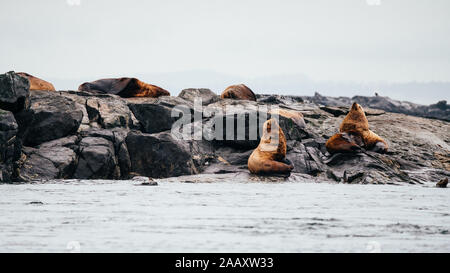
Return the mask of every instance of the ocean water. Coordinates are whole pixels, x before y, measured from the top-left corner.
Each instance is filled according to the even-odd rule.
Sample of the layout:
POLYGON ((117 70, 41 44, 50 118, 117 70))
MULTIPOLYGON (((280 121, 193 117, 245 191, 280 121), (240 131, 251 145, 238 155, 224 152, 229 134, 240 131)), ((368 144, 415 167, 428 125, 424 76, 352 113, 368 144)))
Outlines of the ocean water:
POLYGON ((353 185, 300 182, 273 183, 241 182, 187 183, 159 181, 159 186, 138 186, 132 181, 53 181, 44 183, 13 185, 0 185, 0 252, 450 252, 450 190, 436 188, 431 185, 353 185))

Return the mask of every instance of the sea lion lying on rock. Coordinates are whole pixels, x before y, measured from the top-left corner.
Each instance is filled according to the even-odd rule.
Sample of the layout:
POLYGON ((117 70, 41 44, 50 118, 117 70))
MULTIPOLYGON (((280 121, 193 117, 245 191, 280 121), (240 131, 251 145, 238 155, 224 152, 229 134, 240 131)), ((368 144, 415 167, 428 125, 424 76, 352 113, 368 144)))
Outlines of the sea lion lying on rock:
POLYGON ((56 91, 53 85, 49 82, 48 82, 24 72, 18 72, 20 73, 15 73, 17 74, 28 79, 30 83, 30 91, 42 90, 43 91, 56 91))
POLYGON ((124 98, 139 97, 150 97, 154 98, 162 96, 170 96, 169 92, 157 86, 145 83, 135 78, 112 78, 110 79, 101 79, 96 81, 84 83, 79 86, 78 90, 81 91, 92 92, 96 93, 109 94, 117 95, 124 98))
POLYGON ((287 146, 286 145, 286 139, 283 132, 278 123, 275 119, 270 119, 264 123, 263 134, 259 145, 253 152, 249 158, 248 163, 248 168, 251 173, 262 175, 290 174, 293 169, 292 163, 286 159, 287 146))
POLYGON ((350 152, 360 151, 363 148, 379 152, 387 152, 388 148, 387 142, 369 129, 369 124, 363 109, 358 103, 354 103, 351 108, 340 127, 340 132, 329 139, 326 144, 326 147, 329 153, 350 152))
POLYGON ((228 99, 245 100, 256 101, 256 96, 250 88, 243 84, 242 84, 230 86, 229 87, 225 89, 221 95, 221 99, 228 99))

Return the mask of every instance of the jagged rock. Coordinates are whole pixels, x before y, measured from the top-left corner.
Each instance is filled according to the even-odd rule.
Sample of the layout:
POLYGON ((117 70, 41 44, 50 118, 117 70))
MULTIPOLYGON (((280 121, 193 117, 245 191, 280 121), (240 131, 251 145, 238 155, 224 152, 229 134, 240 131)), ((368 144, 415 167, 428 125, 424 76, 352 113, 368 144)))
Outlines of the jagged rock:
POLYGON ((180 93, 178 97, 179 97, 193 103, 195 99, 201 99, 202 103, 202 105, 208 105, 212 103, 214 103, 220 100, 220 97, 213 92, 209 89, 201 89, 203 88, 197 89, 192 88, 190 89, 185 89, 180 93))
POLYGON ((30 102, 30 91, 29 93, 30 84, 27 78, 21 76, 13 72, 8 72, 8 73, 0 75, 0 109, 6 110, 15 113, 24 110, 28 109, 30 102))
POLYGON ((183 116, 183 113, 189 113, 193 115, 193 105, 189 102, 181 98, 175 97, 161 97, 159 98, 134 98, 128 99, 128 105, 131 110, 138 121, 141 123, 143 132, 151 134, 171 130, 174 123, 183 116), (172 115, 172 110, 177 106, 178 106, 174 112, 172 115))
POLYGON ((31 95, 31 105, 29 109, 16 114, 16 118, 19 125, 20 130, 19 134, 23 139, 25 146, 35 146, 45 142, 60 138, 76 133, 81 123, 83 116, 82 110, 78 108, 74 101, 66 97, 61 96, 57 92, 45 91, 33 91, 31 95))
POLYGON ((26 158, 20 169, 20 178, 25 181, 36 180, 65 179, 69 179, 73 177, 74 171, 78 161, 76 151, 78 148, 78 139, 75 135, 70 137, 62 138, 41 144, 35 148, 29 147, 24 147, 23 150, 26 158), (42 161, 42 166, 38 163, 42 161))
POLYGON ((99 127, 106 129, 119 128, 139 129, 139 123, 130 110, 127 105, 125 101, 114 97, 100 98, 92 97, 86 99, 86 108, 88 115, 90 123, 95 122, 99 124, 99 127))
POLYGON ((115 153, 116 161, 120 170, 120 178, 125 179, 129 178, 131 167, 131 163, 129 155, 127 146, 125 141, 128 131, 122 128, 118 128, 110 130, 93 128, 92 130, 82 132, 81 135, 83 137, 98 137, 103 138, 112 143, 113 143, 115 153))
POLYGON ((154 134, 148 134, 132 131, 127 136, 126 141, 131 160, 131 166, 132 172, 142 176, 146 176, 154 178, 174 177, 176 176, 197 174, 201 172, 202 168, 201 163, 205 162, 205 154, 197 142, 193 141, 186 141, 174 139, 169 132, 165 132, 154 134))
POLYGON ((20 169, 20 180, 28 181, 39 180, 45 180, 58 179, 60 171, 58 169, 50 159, 44 157, 39 154, 39 150, 34 148, 28 147, 24 147, 23 151, 26 156, 26 160, 22 165, 20 169))
POLYGON ((0 182, 11 182, 15 174, 14 171, 14 163, 19 159, 20 155, 20 141, 15 137, 18 132, 18 126, 14 117, 12 113, 6 111, 0 110, 0 182))
POLYGON ((315 176, 320 173, 325 171, 323 162, 319 159, 320 155, 319 156, 320 152, 317 148, 304 146, 306 145, 297 141, 291 146, 290 144, 288 147, 288 152, 286 157, 291 161, 294 166, 293 173, 300 173, 307 174, 315 176))
POLYGON ((283 104, 287 105, 295 103, 303 103, 304 101, 302 97, 298 96, 291 96, 275 95, 257 94, 256 97, 257 97, 257 101, 262 103, 269 104, 283 104))
POLYGON ((414 103, 394 100, 388 97, 376 96, 371 97, 361 96, 355 96, 351 98, 345 97, 326 97, 317 93, 312 97, 304 97, 304 99, 323 106, 340 107, 347 107, 355 102, 361 105, 365 108, 370 108, 383 110, 387 112, 398 113, 415 116, 428 118, 432 118, 450 121, 450 105, 447 104, 447 101, 441 101, 436 104, 428 105, 430 106, 416 104, 414 103))
POLYGON ((117 165, 114 146, 112 142, 102 137, 84 137, 79 145, 80 147, 78 165, 74 174, 74 178, 79 179, 116 179, 120 177, 120 171, 117 165))

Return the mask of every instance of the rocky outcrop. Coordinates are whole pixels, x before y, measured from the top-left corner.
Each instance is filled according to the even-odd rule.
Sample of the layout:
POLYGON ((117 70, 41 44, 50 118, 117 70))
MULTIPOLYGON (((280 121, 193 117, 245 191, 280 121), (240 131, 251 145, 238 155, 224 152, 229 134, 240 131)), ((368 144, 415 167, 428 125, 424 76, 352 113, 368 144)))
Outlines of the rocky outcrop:
POLYGON ((15 172, 15 163, 20 157, 20 143, 16 136, 18 132, 18 126, 14 117, 11 112, 4 111, 0 109, 0 182, 11 182, 14 176, 15 172))
POLYGON ((20 130, 20 135, 25 146, 35 146, 45 142, 65 137, 76 133, 81 123, 83 116, 83 111, 76 105, 74 101, 69 98, 62 96, 55 92, 47 91, 33 91, 31 95, 31 105, 29 109, 20 112, 15 115, 18 122, 20 130))
POLYGON ((30 103, 29 94, 29 90, 30 84, 27 78, 25 78, 13 72, 8 72, 8 73, 0 75, 0 109, 10 111, 15 113, 24 110, 28 109, 30 103))
MULTIPOLYGON (((450 176, 450 122, 396 113, 395 107, 387 108, 380 101, 377 107, 383 110, 364 107, 371 129, 389 142, 389 153, 380 154, 364 150, 354 153, 338 153, 330 156, 325 147, 326 140, 336 133, 352 102, 350 98, 332 98, 316 96, 317 102, 310 98, 272 95, 258 95, 258 101, 240 100, 218 100, 216 95, 205 89, 187 89, 178 97, 142 98, 124 98, 109 94, 99 94, 77 91, 60 91, 56 92, 34 91, 29 93, 26 80, 12 73, 1 75, 0 102, 4 110, 0 110, 0 182, 58 179, 128 179, 134 176, 146 176, 158 179, 178 177, 179 181, 211 181, 219 179, 241 179, 249 181, 332 181, 338 183, 434 183, 450 176), (285 134, 287 142, 287 158, 295 166, 290 178, 252 176, 247 169, 248 158, 259 142, 263 122, 275 115, 279 115, 279 124, 285 134), (185 139, 171 128, 183 118, 184 124, 179 128, 181 132, 204 133, 185 139), (203 104, 200 108, 192 103, 197 95, 203 98, 203 104)), ((437 109, 434 115, 447 111, 447 103, 438 103, 428 109, 437 109)), ((376 100, 362 101, 359 97, 360 103, 376 104, 376 100)))
POLYGON ((376 96, 371 97, 359 96, 355 96, 351 98, 345 97, 326 97, 317 93, 312 97, 303 97, 304 100, 320 105, 327 106, 338 106, 346 107, 354 102, 358 103, 364 107, 383 110, 387 112, 398 113, 421 117, 438 119, 450 121, 450 106, 445 100, 428 106, 415 104, 410 102, 392 100, 388 97, 376 96))
POLYGON ((140 123, 142 127, 142 131, 146 133, 157 133, 169 130, 171 130, 172 126, 178 119, 182 118, 184 112, 194 114, 193 104, 181 98, 175 97, 164 97, 156 98, 133 98, 127 100, 128 106, 131 110, 136 118, 140 123), (177 106, 181 108, 177 110, 172 115, 172 110, 177 106))
POLYGON ((156 178, 169 177, 174 177, 184 175, 191 175, 200 173, 208 159, 208 155, 199 142, 193 141, 181 141, 174 138, 169 131, 155 134, 147 134, 133 131, 128 134, 126 141, 131 161, 131 171, 139 175, 147 176, 156 178))

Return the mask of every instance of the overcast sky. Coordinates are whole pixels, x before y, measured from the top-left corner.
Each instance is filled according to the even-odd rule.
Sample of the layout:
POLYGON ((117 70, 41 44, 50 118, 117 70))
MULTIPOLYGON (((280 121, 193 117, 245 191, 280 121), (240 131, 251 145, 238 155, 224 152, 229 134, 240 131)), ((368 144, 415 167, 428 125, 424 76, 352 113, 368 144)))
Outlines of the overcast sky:
MULTIPOLYGON (((127 76, 186 71, 210 71, 247 78, 295 75, 315 81, 365 82, 409 82, 450 81, 450 0, 295 0, 291 1, 239 0, 163 0, 159 1, 121 0, 0 0, 0 73, 12 70, 28 72, 44 78, 59 79, 92 79, 115 76, 127 76)), ((449 91, 433 92, 433 100, 449 97, 449 91)))

